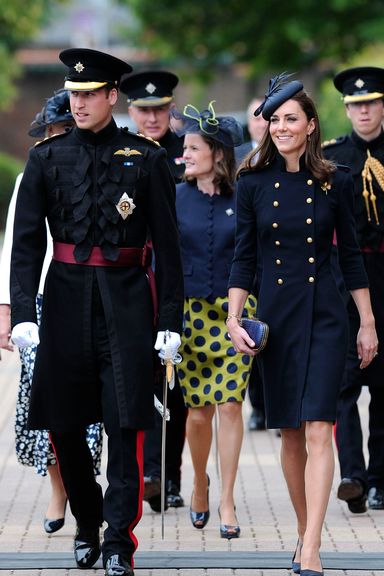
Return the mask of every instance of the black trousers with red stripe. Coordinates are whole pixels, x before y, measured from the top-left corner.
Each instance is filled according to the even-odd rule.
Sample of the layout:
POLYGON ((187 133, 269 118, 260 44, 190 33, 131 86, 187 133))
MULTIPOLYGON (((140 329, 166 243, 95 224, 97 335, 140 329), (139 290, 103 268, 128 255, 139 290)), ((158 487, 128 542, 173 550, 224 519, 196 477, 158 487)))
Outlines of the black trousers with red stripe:
POLYGON ((104 563, 111 554, 120 554, 133 565, 133 554, 137 547, 137 540, 132 531, 141 518, 142 510, 143 478, 143 454, 144 432, 120 427, 117 401, 114 383, 110 349, 104 315, 100 300, 96 298, 93 313, 94 326, 93 343, 97 361, 99 381, 95 393, 101 394, 104 426, 108 438, 107 487, 103 500, 101 488, 94 477, 92 459, 86 440, 86 429, 77 429, 67 432, 51 431, 51 437, 57 456, 64 485, 67 492, 70 507, 79 527, 87 530, 96 528, 102 524, 103 520, 107 523, 102 547, 104 563))

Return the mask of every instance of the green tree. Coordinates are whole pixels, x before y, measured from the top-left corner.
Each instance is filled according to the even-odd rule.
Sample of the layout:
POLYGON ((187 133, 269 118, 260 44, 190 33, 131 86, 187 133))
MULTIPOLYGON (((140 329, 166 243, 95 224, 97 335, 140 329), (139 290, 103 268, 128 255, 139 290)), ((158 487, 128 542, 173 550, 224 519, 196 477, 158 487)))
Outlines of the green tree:
POLYGON ((15 94, 15 80, 20 73, 20 70, 15 58, 15 52, 18 46, 24 43, 34 35, 44 21, 50 5, 50 0, 0 0, 0 109, 5 109, 15 94))
POLYGON ((215 65, 225 63, 246 63, 250 77, 272 70, 310 70, 318 75, 333 62, 346 60, 349 55, 376 39, 382 38, 384 33, 384 13, 382 0, 298 0, 224 0, 155 0, 119 0, 123 4, 128 5, 136 16, 139 24, 136 39, 146 46, 153 48, 158 57, 171 63, 189 63, 201 77, 213 72, 215 65))

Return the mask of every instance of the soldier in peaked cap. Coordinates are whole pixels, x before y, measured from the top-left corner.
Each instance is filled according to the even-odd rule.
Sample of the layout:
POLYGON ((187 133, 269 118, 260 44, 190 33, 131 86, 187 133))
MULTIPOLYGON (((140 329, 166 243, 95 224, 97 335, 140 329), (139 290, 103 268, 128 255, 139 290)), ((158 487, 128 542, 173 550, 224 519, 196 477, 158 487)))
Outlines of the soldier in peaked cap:
POLYGON ((12 340, 21 347, 38 343, 29 416, 29 427, 50 430, 71 509, 77 523, 74 545, 75 560, 79 568, 91 568, 100 556, 99 528, 106 521, 102 551, 106 576, 131 576, 133 572, 133 555, 138 543, 132 532, 141 516, 143 430, 153 425, 153 345, 164 357, 172 359, 180 343, 183 301, 182 274, 174 205, 174 183, 166 162, 165 151, 143 137, 118 128, 112 116, 121 76, 131 70, 128 64, 107 54, 87 49, 69 49, 59 54, 68 69, 64 87, 70 91, 70 105, 77 126, 69 133, 46 140, 31 150, 20 188, 16 210, 11 272, 12 340), (108 438, 107 489, 103 500, 101 488, 94 478, 90 454, 85 439, 85 426, 103 420, 108 438), (45 217, 48 221, 53 241, 53 258, 47 274, 40 331, 37 326, 34 305, 45 247, 45 217), (152 303, 144 246, 149 229, 156 254, 157 313, 152 303))
POLYGON ((155 70, 139 72, 135 74, 125 76, 121 83, 121 91, 127 95, 128 111, 139 132, 157 141, 167 152, 169 167, 177 183, 180 181, 184 172, 184 165, 182 161, 183 149, 183 140, 175 135, 170 128, 170 110, 175 107, 173 92, 178 83, 178 77, 171 72, 155 70))
MULTIPOLYGON (((127 94, 128 111, 139 132, 157 141, 167 152, 168 164, 176 183, 180 182, 184 172, 183 151, 183 139, 170 130, 170 112, 175 107, 173 92, 178 83, 178 77, 169 71, 145 71, 125 76, 121 83, 121 91, 127 94)), ((177 381, 175 387, 169 392, 168 400, 171 417, 167 425, 166 464, 166 482, 167 504, 173 507, 183 506, 184 502, 180 494, 182 454, 185 440, 186 418, 187 414, 179 384, 177 381)), ((149 502, 153 511, 160 512, 161 508, 161 486, 160 482, 161 462, 161 417, 155 412, 155 428, 148 432, 145 439, 144 452, 144 499, 149 502)), ((162 383, 158 382, 156 394, 161 395, 162 383)))
MULTIPOLYGON (((324 150, 326 157, 351 167, 354 183, 355 216, 359 243, 369 280, 372 304, 379 342, 384 341, 384 134, 382 126, 384 111, 384 69, 376 67, 357 67, 343 70, 334 77, 334 85, 343 96, 346 113, 352 124, 352 133, 325 143, 324 150)), ((366 370, 360 370, 355 342, 358 326, 356 306, 348 297, 348 309, 350 329, 350 348, 342 384, 338 405, 336 433, 341 480, 338 490, 338 497, 347 502, 350 512, 359 513, 365 512, 367 499, 371 509, 384 509, 384 426, 382 415, 384 410, 384 356, 379 350, 379 355, 366 370), (363 386, 368 386, 371 397, 369 412, 369 437, 368 441, 369 461, 367 466, 363 452, 362 433, 357 403, 363 386)))

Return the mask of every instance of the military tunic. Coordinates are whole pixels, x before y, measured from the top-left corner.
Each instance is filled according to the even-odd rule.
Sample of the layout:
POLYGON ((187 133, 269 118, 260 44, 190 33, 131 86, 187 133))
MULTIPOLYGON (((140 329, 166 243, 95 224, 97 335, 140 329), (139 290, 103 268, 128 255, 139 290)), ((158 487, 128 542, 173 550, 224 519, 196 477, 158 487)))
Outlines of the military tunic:
POLYGON ((318 182, 304 166, 301 158, 300 172, 286 172, 284 159, 278 154, 275 161, 261 171, 249 171, 242 173, 238 183, 237 224, 236 248, 228 287, 238 287, 251 292, 256 268, 256 255, 260 255, 262 272, 257 311, 258 317, 269 324, 270 330, 267 346, 258 356, 264 384, 268 428, 298 428, 302 421, 335 421, 338 392, 348 347, 348 327, 346 310, 331 270, 330 260, 333 232, 335 228, 341 241, 340 260, 346 286, 350 289, 362 288, 368 285, 356 238, 352 206, 352 182, 349 172, 339 170, 333 174, 331 184, 318 182))
POLYGON ((100 396, 97 392, 97 360, 92 343, 93 323, 92 311, 96 293, 100 295, 106 321, 121 426, 140 430, 153 424, 153 309, 147 276, 143 267, 87 266, 93 246, 99 246, 105 259, 113 263, 118 259, 120 247, 143 247, 149 228, 156 253, 156 279, 159 301, 159 313, 156 329, 181 332, 183 298, 181 265, 174 202, 174 182, 165 162, 165 150, 143 138, 118 128, 113 121, 98 133, 76 128, 68 133, 45 141, 31 150, 20 188, 16 212, 11 281, 12 324, 37 321, 34 305, 46 243, 45 216, 54 241, 75 245, 74 256, 77 263, 66 263, 53 260, 48 271, 45 288, 40 336, 33 381, 29 423, 31 427, 66 431, 75 426, 81 426, 102 420, 100 396), (124 194, 128 195, 131 214, 124 220, 116 207, 124 194))
MULTIPOLYGON (((369 151, 372 156, 384 164, 384 131, 374 140, 368 142, 353 132, 348 136, 342 136, 324 147, 324 155, 328 158, 351 168, 354 184, 354 207, 357 230, 358 240, 363 253, 363 258, 369 281, 372 307, 376 323, 376 329, 379 343, 384 342, 384 201, 384 192, 380 187, 376 179, 372 180, 373 189, 376 196, 376 201, 379 223, 375 221, 372 203, 370 202, 371 218, 369 222, 362 192, 363 188, 362 171, 369 151)), ((361 370, 357 367, 359 363, 355 352, 354 366, 362 385, 377 386, 384 389, 384 354, 380 354, 366 369, 361 370)), ((348 300, 349 312, 353 329, 351 333, 351 347, 355 348, 356 336, 359 325, 358 314, 354 303, 350 297, 348 300)))
MULTIPOLYGON (((340 137, 323 146, 325 156, 350 167, 354 183, 354 204, 358 238, 369 282, 371 301, 379 344, 379 354, 364 371, 360 369, 356 346, 356 337, 360 325, 358 311, 351 297, 346 295, 349 320, 350 335, 349 350, 338 403, 336 435, 341 476, 360 480, 366 490, 371 487, 384 488, 384 427, 383 423, 384 391, 384 355, 381 350, 384 336, 384 193, 374 175, 372 179, 373 191, 376 197, 378 224, 373 211, 373 204, 369 200, 370 221, 363 196, 363 184, 362 171, 369 154, 384 165, 384 132, 372 141, 366 141, 352 131, 351 135, 340 137), (371 398, 369 409, 369 435, 368 444, 369 458, 367 464, 363 449, 363 436, 357 404, 363 386, 368 386, 371 398)), ((337 237, 337 243, 340 251, 341 240, 337 237)))

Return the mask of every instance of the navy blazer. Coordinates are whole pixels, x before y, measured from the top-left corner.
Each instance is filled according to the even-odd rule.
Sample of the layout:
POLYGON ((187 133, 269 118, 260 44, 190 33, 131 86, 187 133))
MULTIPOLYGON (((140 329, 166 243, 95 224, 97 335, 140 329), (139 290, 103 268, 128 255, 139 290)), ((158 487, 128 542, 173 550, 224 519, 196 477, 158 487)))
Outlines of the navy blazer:
POLYGON ((197 187, 188 183, 181 183, 176 186, 176 206, 178 225, 179 229, 184 276, 185 297, 207 298, 212 297, 223 297, 227 295, 227 286, 234 249, 235 235, 235 194, 229 197, 220 195, 210 196, 201 192, 197 187))

